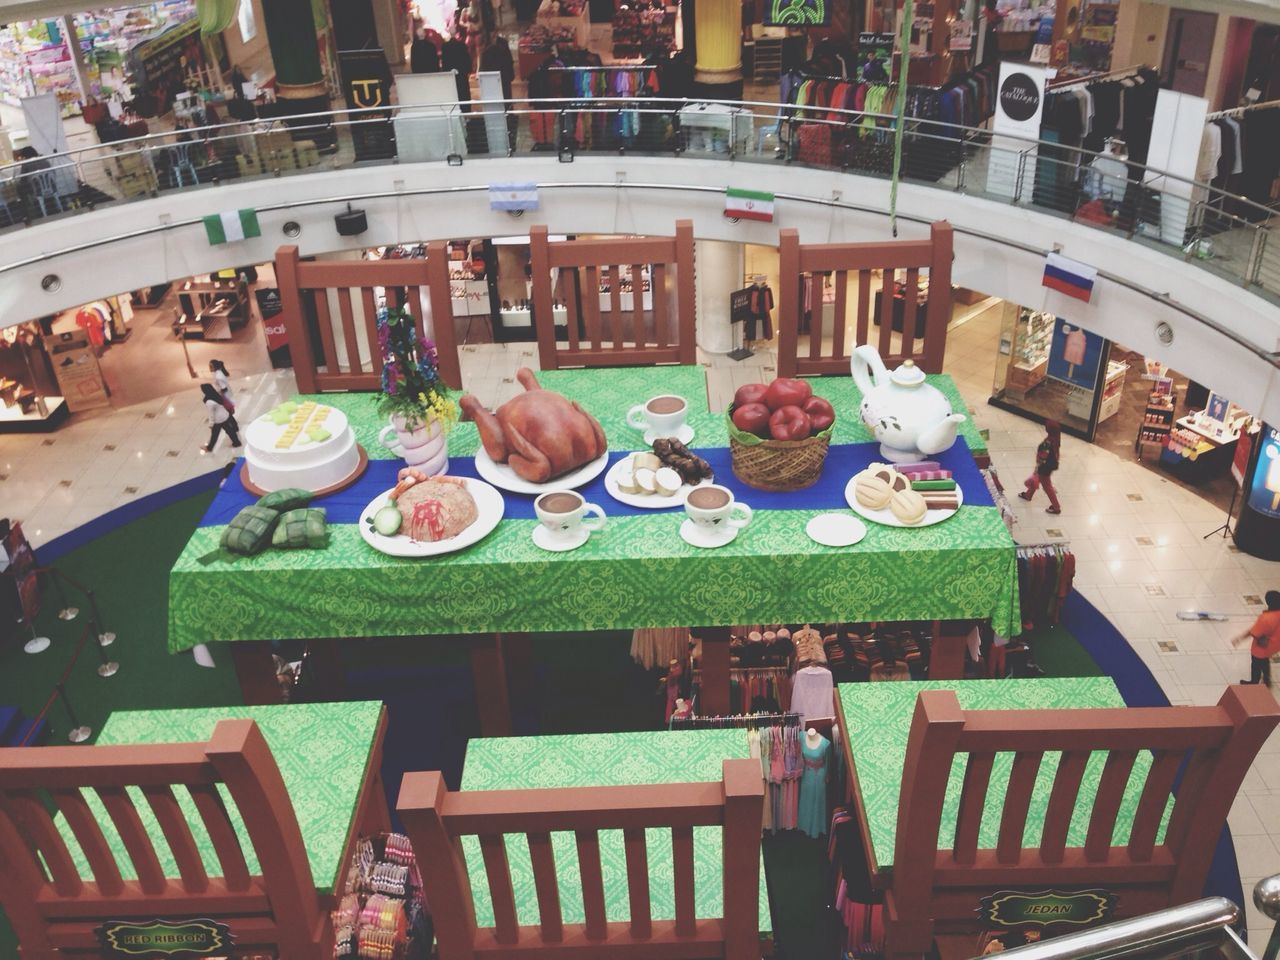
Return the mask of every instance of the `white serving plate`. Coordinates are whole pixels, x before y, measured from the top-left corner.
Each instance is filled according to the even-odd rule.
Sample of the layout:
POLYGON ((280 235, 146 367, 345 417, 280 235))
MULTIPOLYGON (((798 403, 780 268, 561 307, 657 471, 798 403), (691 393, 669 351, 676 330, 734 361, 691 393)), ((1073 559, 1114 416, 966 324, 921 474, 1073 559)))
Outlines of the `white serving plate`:
POLYGON ((608 452, 579 468, 542 484, 532 483, 518 476, 508 464, 493 461, 482 446, 475 455, 476 470, 482 478, 497 487, 510 492, 535 495, 551 490, 576 488, 585 485, 604 471, 608 462, 608 452))
MULTIPOLYGON (((880 524, 911 529, 916 529, 936 524, 945 521, 955 514, 957 510, 928 509, 922 522, 915 524, 906 524, 899 520, 888 507, 873 511, 857 501, 855 489, 856 475, 848 481, 845 490, 845 498, 850 508, 864 518, 880 524)), ((956 493, 959 505, 963 506, 963 491, 957 484, 956 493)))
POLYGON ((691 490, 698 486, 713 482, 712 480, 704 480, 695 485, 686 483, 673 494, 668 496, 631 494, 622 491, 618 485, 618 477, 629 457, 624 457, 611 467, 605 477, 606 491, 617 501, 641 509, 659 509, 679 507, 683 506, 685 498, 691 490))
POLYGON ((504 515, 505 503, 501 493, 487 482, 471 478, 463 478, 466 488, 475 501, 478 514, 476 520, 453 538, 434 542, 419 542, 402 533, 388 537, 377 532, 370 525, 371 517, 387 502, 391 489, 383 492, 364 508, 358 522, 360 532, 364 540, 375 549, 391 556, 419 558, 446 554, 466 548, 481 540, 494 530, 504 515))

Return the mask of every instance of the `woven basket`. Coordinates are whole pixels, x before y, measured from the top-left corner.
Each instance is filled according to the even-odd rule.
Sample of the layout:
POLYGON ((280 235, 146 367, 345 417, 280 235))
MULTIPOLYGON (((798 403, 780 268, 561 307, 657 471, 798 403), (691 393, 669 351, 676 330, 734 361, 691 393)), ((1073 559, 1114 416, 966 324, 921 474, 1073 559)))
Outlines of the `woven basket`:
POLYGON ((733 472, 740 481, 756 489, 772 492, 799 490, 813 485, 819 478, 829 449, 831 428, 807 439, 795 441, 765 440, 737 428, 730 416, 727 420, 733 472))

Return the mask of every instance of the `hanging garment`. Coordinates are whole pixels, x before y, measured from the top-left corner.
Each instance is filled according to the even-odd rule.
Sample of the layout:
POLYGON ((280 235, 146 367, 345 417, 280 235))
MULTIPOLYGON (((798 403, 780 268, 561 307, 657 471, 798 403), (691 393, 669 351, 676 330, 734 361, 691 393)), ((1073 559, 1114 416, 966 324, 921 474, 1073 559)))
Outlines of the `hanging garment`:
POLYGON ((815 839, 825 834, 828 820, 827 807, 827 755, 832 743, 828 739, 819 735, 817 746, 811 746, 807 735, 802 735, 801 754, 804 766, 800 786, 797 826, 802 832, 815 839))
POLYGON ((834 715, 834 685, 830 669, 823 667, 812 665, 796 671, 792 681, 791 709, 802 717, 802 722, 811 717, 830 717, 834 715))

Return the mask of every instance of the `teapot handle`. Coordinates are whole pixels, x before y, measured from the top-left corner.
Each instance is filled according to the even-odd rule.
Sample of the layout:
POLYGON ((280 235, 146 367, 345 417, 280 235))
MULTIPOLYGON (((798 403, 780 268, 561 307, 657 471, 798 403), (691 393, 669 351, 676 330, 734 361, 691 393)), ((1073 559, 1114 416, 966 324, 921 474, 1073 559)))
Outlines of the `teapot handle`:
POLYGON ((881 384, 882 380, 887 379, 888 371, 877 350, 868 343, 853 349, 851 356, 851 372, 855 383, 864 397, 873 389, 881 384))

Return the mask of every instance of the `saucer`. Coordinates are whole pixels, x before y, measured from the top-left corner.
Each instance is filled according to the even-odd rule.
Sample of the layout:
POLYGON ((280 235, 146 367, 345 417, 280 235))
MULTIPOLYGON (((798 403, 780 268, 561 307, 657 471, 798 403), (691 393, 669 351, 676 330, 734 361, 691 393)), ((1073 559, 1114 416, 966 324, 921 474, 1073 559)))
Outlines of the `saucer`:
POLYGON ((696 524, 690 519, 685 519, 680 526, 680 535, 685 542, 693 546, 701 548, 717 548, 727 545, 735 540, 740 528, 732 527, 725 528, 725 532, 717 536, 707 533, 704 528, 696 524))
POLYGON ((806 525, 806 534, 818 544, 833 547, 849 546, 858 543, 866 534, 867 530, 865 524, 859 519, 845 514, 835 513, 824 513, 811 518, 806 525))
POLYGON ((562 552, 574 550, 584 545, 590 537, 590 532, 584 528, 579 531, 579 535, 571 538, 554 537, 546 527, 540 524, 533 531, 532 538, 535 545, 544 550, 552 552, 562 552))
MULTIPOLYGON (((692 441, 695 435, 694 429, 687 423, 680 425, 674 438, 681 443, 687 445, 692 441)), ((645 443, 651 446, 656 439, 669 436, 669 434, 663 433, 657 433, 652 430, 645 430, 643 437, 645 443)))

